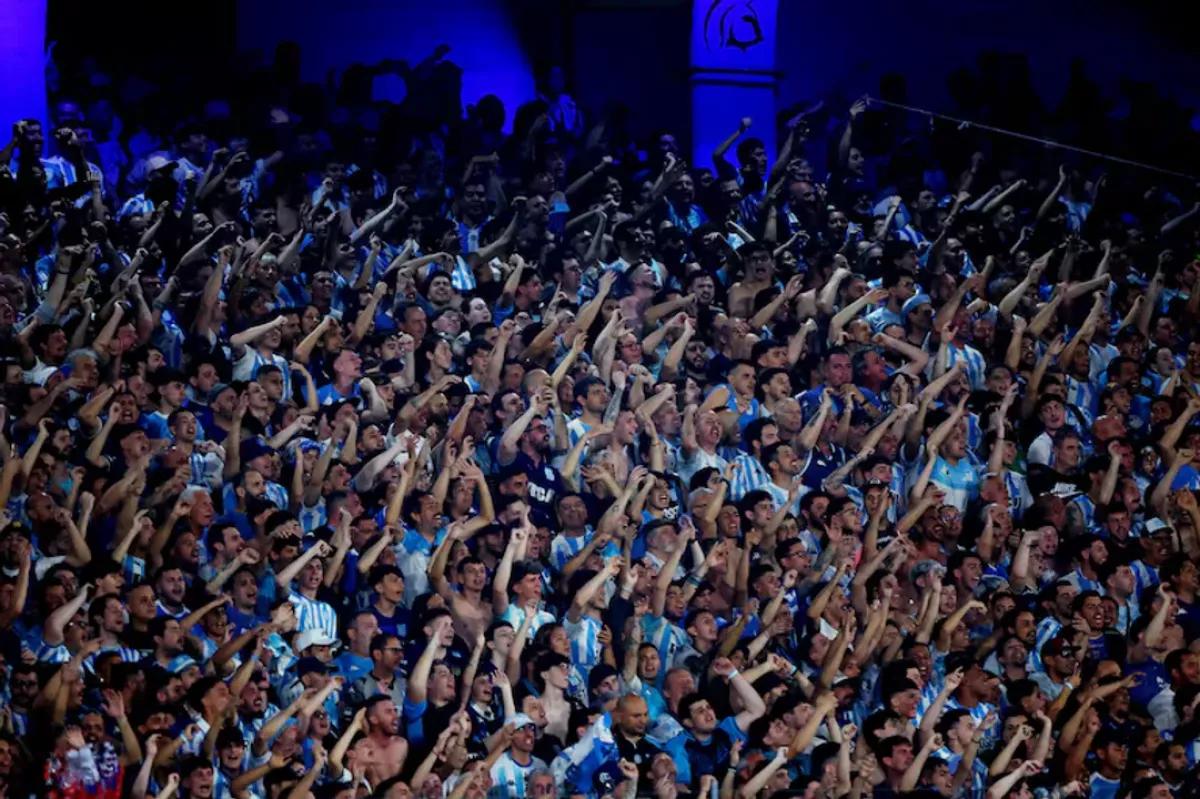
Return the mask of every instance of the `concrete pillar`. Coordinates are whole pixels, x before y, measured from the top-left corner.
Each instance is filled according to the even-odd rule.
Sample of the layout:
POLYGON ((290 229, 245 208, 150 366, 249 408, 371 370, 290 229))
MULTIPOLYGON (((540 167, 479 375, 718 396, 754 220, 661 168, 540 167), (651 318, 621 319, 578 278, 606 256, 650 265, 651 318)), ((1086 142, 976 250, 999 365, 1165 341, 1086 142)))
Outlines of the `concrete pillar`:
MULTIPOLYGON (((692 105, 692 165, 710 167, 712 149, 736 129, 741 118, 748 115, 755 121, 749 134, 764 141, 768 157, 773 161, 776 149, 775 132, 776 92, 779 75, 775 72, 778 0, 693 0, 691 46, 690 50, 692 105)), ((735 164, 733 152, 727 157, 735 164)))

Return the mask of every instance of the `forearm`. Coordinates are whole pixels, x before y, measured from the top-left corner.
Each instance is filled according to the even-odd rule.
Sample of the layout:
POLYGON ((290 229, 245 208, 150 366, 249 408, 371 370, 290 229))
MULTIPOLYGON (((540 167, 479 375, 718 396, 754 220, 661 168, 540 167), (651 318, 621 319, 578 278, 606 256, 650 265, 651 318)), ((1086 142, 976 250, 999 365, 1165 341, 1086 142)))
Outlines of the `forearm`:
POLYGON ((297 344, 293 353, 293 357, 299 362, 307 365, 312 351, 318 344, 327 331, 330 321, 328 320, 323 320, 319 325, 298 344, 297 344))
POLYGON ((338 739, 329 754, 329 764, 336 770, 342 769, 345 755, 349 749, 350 743, 361 730, 357 716, 338 739))
POLYGON ((1024 185, 1024 181, 1016 181, 1009 187, 993 197, 983 207, 983 213, 986 215, 991 214, 1005 204, 1009 197, 1024 185))
MULTIPOLYGON (((805 752, 811 744, 825 718, 823 713, 814 712, 807 723, 796 733, 788 749, 788 759, 797 757, 805 752)), ((815 700, 816 696, 809 698, 815 700)))
POLYGON ((1056 314, 1063 299, 1062 294, 1055 294, 1035 315, 1029 323, 1027 327, 1027 332, 1033 336, 1035 340, 1040 338, 1056 314))
POLYGON ((250 327, 239 333, 234 334, 230 339, 230 344, 234 347, 238 348, 243 347, 256 341, 278 325, 273 321, 250 327))
POLYGON ((988 770, 989 778, 994 779, 1006 773, 1012 758, 1015 753, 1017 748, 1025 739, 1018 735, 1014 735, 1007 744, 999 753, 993 761, 988 770))
POLYGON ((1047 215, 1064 189, 1065 185, 1065 178, 1060 180, 1038 209, 1035 219, 1035 224, 1039 222, 1047 215))
POLYGON ((857 317, 870 301, 869 294, 865 294, 845 308, 835 314, 831 320, 828 337, 831 345, 837 346, 839 335, 847 324, 852 320, 857 317))
POLYGON ((810 452, 816 447, 830 409, 829 403, 823 403, 819 409, 817 414, 811 422, 803 428, 798 439, 798 444, 804 452, 810 452))
POLYGON ((817 298, 817 303, 822 312, 832 314, 838 291, 842 282, 851 274, 843 268, 837 268, 830 279, 821 290, 817 298))
POLYGON ((302 554, 275 576, 275 580, 278 586, 288 591, 292 582, 300 572, 313 559, 317 556, 318 552, 317 547, 312 547, 302 554))
POLYGON ((1030 271, 1020 283, 1019 283, 1001 299, 997 306, 997 312, 1004 317, 1009 317, 1019 304, 1021 300, 1026 294, 1028 290, 1034 283, 1038 276, 1035 272, 1030 271))
POLYGON ((62 643, 64 630, 67 624, 79 611, 87 600, 87 592, 81 589, 76 596, 59 608, 52 612, 47 618, 43 627, 43 641, 52 646, 62 643))
MULTIPOLYGON (((365 337, 374 319, 379 300, 379 293, 374 293, 357 315, 348 341, 349 345, 355 345, 365 337)), ((363 271, 367 272, 365 266, 363 271)))

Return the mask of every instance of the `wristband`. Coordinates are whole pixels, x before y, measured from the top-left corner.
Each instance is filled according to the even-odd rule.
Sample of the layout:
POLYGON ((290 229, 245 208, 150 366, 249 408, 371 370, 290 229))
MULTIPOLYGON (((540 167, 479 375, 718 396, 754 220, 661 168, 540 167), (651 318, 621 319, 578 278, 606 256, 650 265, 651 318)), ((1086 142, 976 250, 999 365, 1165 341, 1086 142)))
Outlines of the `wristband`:
POLYGON ((798 670, 798 667, 790 664, 790 669, 789 676, 794 676, 798 670))
POLYGON ((728 675, 727 680, 728 682, 732 682, 735 677, 739 676, 740 672, 736 668, 728 675))
POLYGON ((1077 686, 1068 680, 1069 681, 1064 681, 1064 686, 1068 687, 1072 691, 1076 690, 1077 686))

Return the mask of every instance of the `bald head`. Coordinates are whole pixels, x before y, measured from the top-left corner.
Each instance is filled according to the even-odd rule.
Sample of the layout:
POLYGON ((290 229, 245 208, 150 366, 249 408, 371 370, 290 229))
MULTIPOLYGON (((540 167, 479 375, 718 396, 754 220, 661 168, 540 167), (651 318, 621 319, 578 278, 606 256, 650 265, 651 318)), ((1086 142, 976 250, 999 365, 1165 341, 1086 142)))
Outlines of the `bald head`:
POLYGON ((639 695, 634 693, 628 693, 619 698, 616 714, 619 728, 627 736, 641 736, 645 734, 649 719, 647 702, 639 695))

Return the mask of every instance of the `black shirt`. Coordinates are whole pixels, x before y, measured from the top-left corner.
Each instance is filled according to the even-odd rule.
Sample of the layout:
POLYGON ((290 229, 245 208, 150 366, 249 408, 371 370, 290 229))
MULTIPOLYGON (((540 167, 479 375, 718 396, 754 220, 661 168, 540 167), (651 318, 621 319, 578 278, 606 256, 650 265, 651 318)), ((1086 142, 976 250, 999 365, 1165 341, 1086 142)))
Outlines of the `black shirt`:
POLYGON ((652 784, 649 773, 654 757, 664 750, 649 741, 645 736, 641 737, 636 743, 631 741, 618 729, 614 731, 614 738, 617 744, 621 760, 627 760, 637 765, 639 772, 639 787, 643 788, 652 784))

